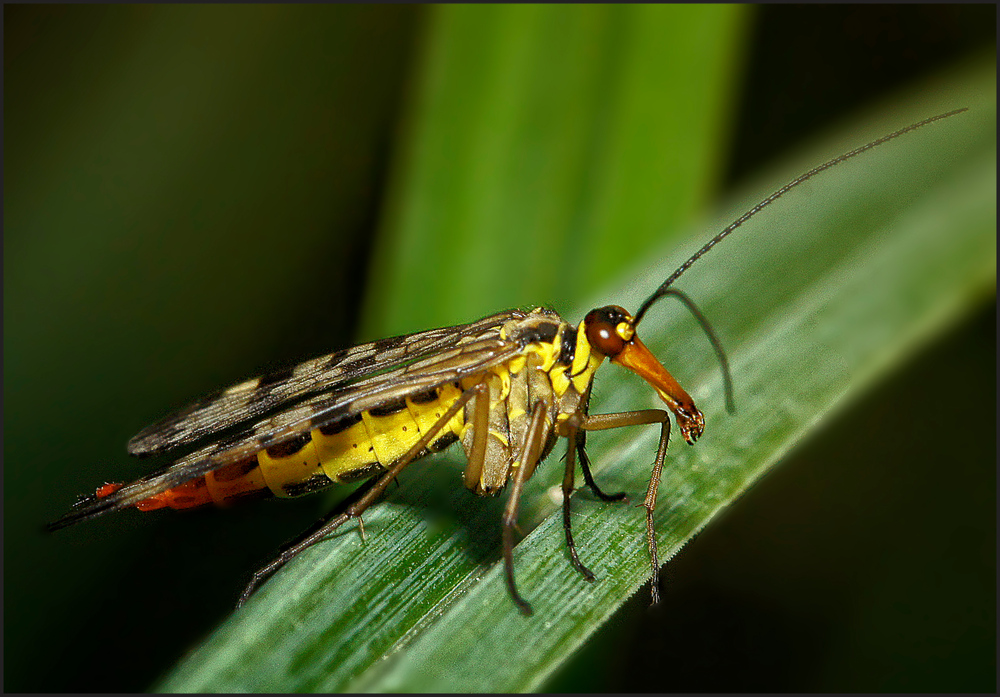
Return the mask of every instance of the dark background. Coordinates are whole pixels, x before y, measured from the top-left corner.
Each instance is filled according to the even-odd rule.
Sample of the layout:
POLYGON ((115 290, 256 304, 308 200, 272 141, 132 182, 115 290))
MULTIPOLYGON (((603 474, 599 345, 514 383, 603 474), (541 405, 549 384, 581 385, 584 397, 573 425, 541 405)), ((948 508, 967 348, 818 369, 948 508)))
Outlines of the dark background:
MULTIPOLYGON (((801 447, 665 567, 665 603, 648 612, 643 593, 634 598, 552 683, 552 690, 719 691, 995 691, 995 310, 983 311, 801 447), (945 385, 966 418, 946 439, 938 411, 927 404, 926 384, 945 385), (924 533, 909 526, 932 515, 953 522, 950 532, 928 525, 929 542, 916 548, 924 533), (960 490, 943 496, 935 474, 944 467, 960 490), (669 683, 662 676, 665 657, 671 666, 669 683), (882 436, 911 433, 910 440, 882 436)), ((266 521, 254 508, 179 516, 169 525, 99 521, 69 537, 41 538, 36 529, 94 483, 93 452, 119 459, 137 412, 157 415, 166 405, 117 404, 99 391, 106 377, 84 373, 90 358, 82 346, 52 345, 51 370, 68 367, 60 390, 94 392, 93 414, 56 415, 62 392, 37 394, 5 337, 5 688, 9 691, 132 691, 144 689, 227 614, 248 573, 317 516, 324 502, 269 507, 266 521), (8 463, 38 449, 78 470, 63 477, 13 471, 8 463), (40 420, 57 439, 17 438, 40 420), (83 563, 116 565, 125 573, 93 577, 83 563), (60 562, 39 561, 32 551, 43 544, 60 562), (114 427, 94 436, 93 415, 114 427)), ((207 354, 217 355, 217 374, 157 376, 157 355, 134 367, 136 395, 171 382, 178 401, 228 381, 350 342, 366 274, 358 259, 377 220, 400 108, 407 97, 427 10, 419 7, 349 8, 326 8, 354 68, 318 106, 319 123, 333 119, 352 125, 350 142, 323 142, 316 152, 337 151, 340 185, 331 201, 331 219, 307 253, 341 264, 321 277, 275 278, 251 253, 267 241, 248 237, 230 252, 261 287, 247 304, 267 303, 267 285, 295 283, 309 303, 288 311, 286 325, 258 327, 252 358, 228 348, 224 310, 199 297, 139 298, 153 324, 167 315, 158 302, 182 303, 194 314, 219 313, 219 333, 195 339, 207 354)), ((810 134, 920 76, 995 48, 994 6, 760 7, 753 19, 724 190, 794 148, 810 134)), ((42 159, 60 142, 45 118, 63 105, 45 100, 50 81, 71 82, 86 91, 87 57, 130 35, 130 25, 154 21, 156 7, 120 14, 108 8, 5 7, 5 150, 31 145, 42 159)), ((328 175, 329 165, 301 144, 333 138, 318 126, 276 153, 206 153, 207 168, 212 157, 245 157, 249 169, 284 161, 268 190, 271 197, 299 196, 313 171, 328 175)), ((117 335, 68 297, 78 334, 99 333, 128 360, 129 334, 117 335)), ((5 278, 17 262, 20 239, 5 234, 5 278)), ((5 153, 5 195, 25 177, 5 153)), ((27 299, 5 295, 5 329, 27 299)), ((189 254, 209 258, 215 251, 193 233, 189 254)), ((171 225, 170 192, 164 192, 161 218, 142 225, 171 225)), ((89 253, 115 252, 67 248, 86 266, 89 253)), ((165 273, 156 269, 125 269, 126 277, 165 273)), ((216 45, 219 35, 195 38, 216 45)))

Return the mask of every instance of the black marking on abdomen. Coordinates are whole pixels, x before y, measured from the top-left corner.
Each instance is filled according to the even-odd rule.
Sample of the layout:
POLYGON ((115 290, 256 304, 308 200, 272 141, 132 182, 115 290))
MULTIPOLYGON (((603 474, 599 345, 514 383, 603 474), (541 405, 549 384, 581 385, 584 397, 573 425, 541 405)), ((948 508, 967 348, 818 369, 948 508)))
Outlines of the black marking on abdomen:
POLYGON ((410 401, 414 404, 423 404, 435 401, 440 397, 437 389, 430 389, 424 392, 420 392, 409 396, 410 401))
POLYGON ((330 436, 335 435, 344 431, 360 422, 362 418, 360 414, 356 414, 351 416, 340 416, 328 422, 318 426, 319 431, 326 436, 330 436))
POLYGON ((287 441, 267 447, 266 451, 269 456, 275 459, 287 458, 300 451, 308 445, 312 439, 311 434, 307 432, 296 436, 287 441))
POLYGON ((225 482, 235 480, 244 477, 260 465, 255 455, 224 466, 213 471, 213 477, 218 482, 225 482))
POLYGON ((400 397, 386 402, 376 407, 371 408, 368 413, 373 417, 382 417, 391 415, 397 413, 406 409, 406 403, 405 398, 400 397))
POLYGON ((265 487, 260 489, 256 489, 246 490, 231 494, 227 494, 222 505, 226 505, 233 503, 257 500, 274 497, 273 493, 269 488, 265 487))
POLYGON ((354 482, 370 478, 386 471, 382 465, 376 462, 372 462, 359 468, 339 474, 338 477, 342 482, 354 482))
POLYGON ((324 474, 317 473, 303 482, 284 484, 281 489, 290 497, 295 497, 311 493, 328 487, 336 483, 324 474))

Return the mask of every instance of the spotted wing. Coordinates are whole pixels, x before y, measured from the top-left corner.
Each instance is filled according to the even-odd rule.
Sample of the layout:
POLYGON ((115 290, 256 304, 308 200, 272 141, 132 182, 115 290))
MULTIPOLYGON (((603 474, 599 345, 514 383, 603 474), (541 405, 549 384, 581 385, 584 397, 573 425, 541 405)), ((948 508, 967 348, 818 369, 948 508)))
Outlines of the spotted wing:
POLYGON ((134 505, 140 501, 225 466, 254 456, 263 449, 289 441, 306 432, 323 426, 335 420, 355 415, 391 401, 415 395, 477 374, 511 359, 523 350, 519 343, 498 338, 478 339, 473 335, 452 338, 453 347, 413 363, 376 376, 366 378, 344 388, 311 397, 297 405, 254 424, 229 437, 201 448, 157 472, 127 485, 105 497, 90 496, 82 500, 66 515, 48 526, 53 530, 134 505))
POLYGON ((468 324, 442 328, 370 342, 307 361, 290 368, 240 383, 204 398, 143 429, 127 445, 130 454, 142 457, 158 454, 225 430, 247 420, 259 417, 283 405, 313 393, 333 390, 353 382, 432 355, 454 345, 460 340, 497 332, 506 321, 526 315, 522 310, 509 310, 468 324))

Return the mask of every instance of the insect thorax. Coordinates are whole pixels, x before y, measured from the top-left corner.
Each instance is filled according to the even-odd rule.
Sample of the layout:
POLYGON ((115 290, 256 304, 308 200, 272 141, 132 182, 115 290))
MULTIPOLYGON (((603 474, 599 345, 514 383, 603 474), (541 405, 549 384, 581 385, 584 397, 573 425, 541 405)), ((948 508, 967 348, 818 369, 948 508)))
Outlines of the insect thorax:
MULTIPOLYGON (((543 457, 550 451, 556 440, 555 425, 579 414, 589 391, 594 373, 602 358, 592 353, 584 333, 566 322, 553 311, 540 308, 509 322, 501 330, 501 337, 520 344, 523 350, 509 361, 493 367, 486 375, 467 378, 462 386, 466 389, 485 381, 489 395, 488 433, 485 458, 478 463, 473 456, 474 427, 476 407, 475 400, 470 401, 464 412, 465 425, 461 435, 463 446, 469 459, 465 472, 465 486, 479 495, 494 495, 500 492, 521 462, 521 448, 526 441, 532 412, 540 402, 544 406, 543 457)), ((527 464, 534 469, 536 462, 527 464)))

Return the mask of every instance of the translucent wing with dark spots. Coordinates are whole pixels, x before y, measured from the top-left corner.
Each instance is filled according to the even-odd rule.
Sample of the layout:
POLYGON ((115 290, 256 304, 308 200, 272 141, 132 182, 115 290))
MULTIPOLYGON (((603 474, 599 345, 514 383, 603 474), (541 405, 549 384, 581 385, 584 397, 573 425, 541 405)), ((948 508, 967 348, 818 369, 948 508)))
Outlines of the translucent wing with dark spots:
MULTIPOLYGON (((166 468, 135 481, 103 497, 90 496, 77 503, 70 512, 49 526, 52 531, 107 513, 123 509, 212 471, 257 455, 261 450, 286 443, 313 429, 319 428, 337 419, 350 417, 392 401, 423 394, 438 387, 478 374, 517 355, 522 349, 520 343, 499 338, 499 325, 491 332, 480 327, 477 331, 450 335, 449 343, 454 346, 445 350, 437 349, 433 355, 375 376, 357 375, 353 384, 308 398, 298 404, 251 425, 226 438, 203 447, 177 460, 166 468), (484 333, 491 338, 480 338, 484 333)), ((504 317, 500 324, 511 316, 509 312, 494 318, 504 317)))
POLYGON ((192 443, 205 436, 218 433, 249 419, 257 418, 289 402, 318 392, 331 390, 437 353, 464 339, 496 334, 504 323, 525 313, 519 310, 509 310, 468 324, 442 328, 370 342, 307 361, 288 369, 245 381, 200 400, 143 429, 128 444, 128 453, 138 456, 150 456, 192 443))

